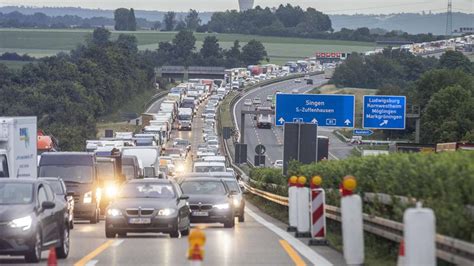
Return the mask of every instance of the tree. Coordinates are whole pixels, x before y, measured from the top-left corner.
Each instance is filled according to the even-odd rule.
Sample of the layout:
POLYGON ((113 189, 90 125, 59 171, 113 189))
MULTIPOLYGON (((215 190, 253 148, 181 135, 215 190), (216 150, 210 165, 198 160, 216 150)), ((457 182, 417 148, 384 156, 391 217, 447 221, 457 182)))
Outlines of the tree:
POLYGON ((239 66, 241 66, 241 57, 240 44, 238 40, 235 40, 233 46, 227 51, 225 51, 226 61, 226 67, 231 68, 239 66))
POLYGON ((261 61, 267 57, 267 53, 264 46, 261 42, 254 39, 251 39, 247 44, 242 47, 241 59, 245 65, 256 65, 260 63, 260 61, 261 61))
POLYGON ((196 39, 191 31, 183 30, 176 34, 176 35, 172 42, 174 46, 173 52, 176 57, 182 60, 183 64, 188 65, 190 62, 191 57, 194 49, 195 49, 195 45, 196 39))
POLYGON ((422 117, 422 137, 425 143, 451 142, 458 141, 469 135, 474 127, 474 88, 467 89, 457 85, 444 88, 434 94, 430 100, 422 117))
POLYGON ((152 27, 152 30, 160 30, 162 25, 163 24, 159 21, 158 21, 154 22, 154 23, 152 27))
POLYGON ((121 31, 128 30, 129 26, 129 10, 125 8, 119 8, 115 10, 114 14, 115 26, 115 30, 121 31))
POLYGON ((175 27, 176 21, 176 13, 171 11, 170 11, 165 14, 163 22, 164 26, 164 30, 167 31, 173 31, 175 27))
POLYGON ((218 40, 215 36, 207 36, 204 40, 203 45, 200 51, 200 53, 203 58, 207 58, 212 57, 218 58, 222 57, 221 50, 218 40))
POLYGON ((200 26, 201 20, 199 17, 199 13, 195 10, 191 8, 188 14, 185 19, 186 27, 188 30, 195 31, 200 26))
POLYGON ((137 27, 137 24, 135 16, 134 10, 135 9, 131 8, 128 15, 128 21, 127 30, 130 31, 136 31, 137 27))
POLYGON ((286 27, 294 27, 300 23, 303 18, 304 14, 304 11, 298 6, 293 7, 291 4, 287 4, 286 7, 282 5, 279 6, 275 13, 275 14, 281 22, 286 27))
POLYGON ((467 73, 474 73, 474 68, 468 57, 465 56, 462 52, 456 51, 446 51, 440 58, 439 64, 441 68, 451 69, 455 69, 459 68, 467 73))
POLYGON ((98 46, 104 46, 108 44, 111 35, 110 31, 104 28, 97 28, 93 31, 92 36, 92 43, 98 46))
POLYGON ((181 20, 176 24, 175 29, 177 31, 187 30, 186 29, 186 23, 183 21, 181 20))
POLYGON ((120 34, 116 42, 117 46, 123 49, 129 53, 135 54, 138 52, 137 41, 136 37, 132 35, 124 34, 120 34))

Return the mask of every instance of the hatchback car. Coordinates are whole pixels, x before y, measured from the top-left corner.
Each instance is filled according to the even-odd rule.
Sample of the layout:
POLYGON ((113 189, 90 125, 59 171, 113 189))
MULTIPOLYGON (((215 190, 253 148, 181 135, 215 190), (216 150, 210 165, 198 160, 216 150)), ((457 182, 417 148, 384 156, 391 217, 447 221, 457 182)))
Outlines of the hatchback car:
POLYGON ((58 258, 66 258, 69 253, 69 223, 66 203, 58 198, 47 181, 36 179, 27 180, 9 179, 0 179, 0 255, 24 256, 27 262, 40 262, 42 251, 54 247, 58 258))
POLYGON ((223 223, 225 228, 233 228, 235 224, 234 215, 235 217, 235 209, 233 203, 233 196, 238 194, 229 190, 229 189, 221 179, 211 178, 194 178, 190 179, 184 179, 180 184, 183 193, 189 196, 189 204, 191 211, 191 223, 223 223))
POLYGON ((253 100, 253 104, 256 105, 260 105, 262 102, 260 98, 259 97, 255 97, 253 100))
POLYGON ((74 227, 74 202, 73 193, 67 193, 67 189, 65 184, 63 180, 61 178, 53 177, 49 178, 45 177, 39 179, 47 181, 57 196, 59 200, 64 200, 67 206, 67 212, 69 220, 69 229, 73 229, 74 227))
POLYGON ((139 233, 147 233, 151 232, 168 234, 173 238, 190 234, 190 210, 187 202, 188 196, 183 195, 181 188, 174 181, 150 178, 151 179, 133 180, 129 181, 122 186, 117 198, 107 207, 105 226, 105 233, 107 238, 114 238, 117 234, 120 236, 126 236, 128 232, 139 233))
POLYGON ((252 104, 252 100, 250 99, 245 99, 244 104, 244 106, 251 106, 252 104))

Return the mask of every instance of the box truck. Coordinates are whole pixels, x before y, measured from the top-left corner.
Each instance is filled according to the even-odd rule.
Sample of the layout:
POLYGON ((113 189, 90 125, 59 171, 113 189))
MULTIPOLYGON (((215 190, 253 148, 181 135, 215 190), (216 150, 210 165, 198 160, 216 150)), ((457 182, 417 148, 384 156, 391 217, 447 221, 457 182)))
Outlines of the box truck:
POLYGON ((37 178, 37 121, 36 117, 0 117, 0 178, 4 177, 11 178, 37 178))

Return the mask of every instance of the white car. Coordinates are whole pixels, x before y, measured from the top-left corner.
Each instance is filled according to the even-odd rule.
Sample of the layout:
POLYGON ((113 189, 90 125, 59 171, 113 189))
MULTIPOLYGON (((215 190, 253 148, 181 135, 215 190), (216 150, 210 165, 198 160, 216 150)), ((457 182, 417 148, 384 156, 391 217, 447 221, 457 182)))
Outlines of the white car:
POLYGON ((299 90, 297 89, 293 89, 292 92, 292 94, 298 94, 299 92, 299 90))
POLYGON ((266 100, 269 101, 273 101, 273 95, 267 95, 266 100))
POLYGON ((283 168, 283 160, 276 160, 273 165, 275 169, 276 168, 283 168))
POLYGON ((296 83, 300 83, 303 81, 300 79, 295 79, 294 82, 296 83))
POLYGON ((260 98, 258 97, 257 97, 253 99, 253 104, 256 105, 260 105, 262 103, 260 98))
POLYGON ((252 104, 252 100, 250 99, 245 99, 244 104, 244 106, 251 106, 252 104))

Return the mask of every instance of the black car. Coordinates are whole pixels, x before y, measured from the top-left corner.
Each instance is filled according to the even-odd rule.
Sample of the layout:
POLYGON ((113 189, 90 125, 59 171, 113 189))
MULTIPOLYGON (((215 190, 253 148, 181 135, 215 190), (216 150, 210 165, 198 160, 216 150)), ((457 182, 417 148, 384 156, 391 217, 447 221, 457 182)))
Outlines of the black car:
POLYGON ((237 194, 231 191, 225 184, 223 180, 216 178, 192 178, 188 179, 184 179, 181 183, 181 188, 185 194, 189 196, 189 203, 191 210, 191 223, 223 223, 225 228, 232 228, 235 224, 234 215, 235 217, 235 208, 233 204, 233 196, 237 194))
POLYGON ((128 232, 139 233, 155 232, 158 233, 167 233, 174 238, 180 235, 188 235, 190 230, 190 210, 187 201, 188 197, 183 194, 179 186, 174 181, 152 178, 148 179, 144 179, 130 180, 122 186, 115 200, 109 206, 106 213, 105 232, 107 238, 114 238, 117 234, 124 237, 128 232))
POLYGON ((0 255, 25 256, 26 262, 37 262, 41 260, 41 252, 52 247, 56 247, 56 253, 59 258, 66 258, 69 253, 69 224, 67 212, 67 207, 63 199, 59 201, 48 182, 36 179, 23 180, 13 179, 0 179, 0 255))
POLYGON ((47 181, 57 196, 59 201, 60 200, 64 200, 67 206, 67 211, 69 223, 69 229, 73 229, 74 227, 74 202, 73 193, 68 193, 67 190, 66 186, 64 182, 61 178, 57 178, 51 177, 52 178, 44 177, 39 179, 47 181))
POLYGON ((235 209, 235 216, 238 217, 239 222, 244 222, 245 220, 245 200, 243 196, 245 189, 239 185, 238 181, 234 178, 224 178, 222 179, 229 190, 235 194, 233 197, 232 203, 235 209))

